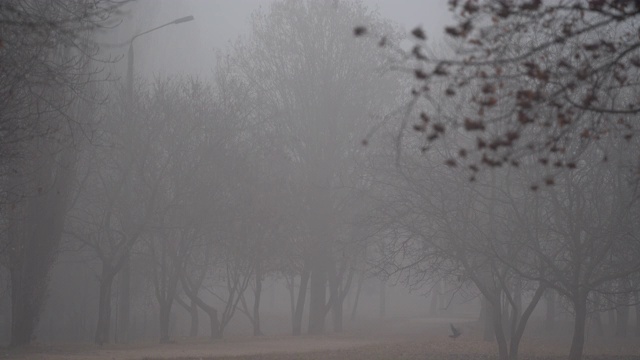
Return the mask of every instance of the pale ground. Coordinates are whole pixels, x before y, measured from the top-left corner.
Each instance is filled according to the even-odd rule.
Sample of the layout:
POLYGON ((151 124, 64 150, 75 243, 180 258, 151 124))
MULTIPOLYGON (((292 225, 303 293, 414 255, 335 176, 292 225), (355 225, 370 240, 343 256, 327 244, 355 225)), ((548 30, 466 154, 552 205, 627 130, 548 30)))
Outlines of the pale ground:
POLYGON ((350 348, 372 344, 372 340, 349 338, 339 338, 331 336, 315 337, 308 336, 298 337, 284 337, 248 337, 218 341, 211 343, 203 342, 184 342, 169 344, 156 344, 132 345, 127 347, 113 345, 102 348, 86 345, 71 345, 43 346, 19 352, 0 354, 0 358, 20 360, 34 359, 51 360, 128 360, 153 359, 163 359, 238 356, 277 353, 297 353, 350 348))
MULTIPOLYGON (((439 318, 406 318, 363 322, 340 335, 308 336, 294 337, 290 336, 236 337, 210 342, 203 339, 195 341, 182 339, 172 344, 159 345, 154 343, 126 345, 111 345, 101 348, 91 344, 39 345, 23 350, 10 352, 0 349, 0 359, 25 360, 37 359, 48 360, 133 360, 171 359, 190 360, 237 357, 254 360, 303 359, 307 360, 342 359, 372 360, 387 359, 423 360, 427 358, 445 360, 485 360, 495 358, 496 352, 495 343, 481 341, 481 330, 469 319, 439 318), (449 323, 456 323, 464 335, 455 341, 449 338, 449 323)), ((605 338, 587 340, 585 352, 591 359, 640 360, 640 342, 633 336, 624 340, 605 338)), ((527 338, 522 344, 520 353, 523 360, 564 359, 569 349, 566 336, 551 336, 527 338)))
POLYGON ((102 347, 90 344, 63 344, 47 345, 41 344, 17 351, 0 350, 0 359, 25 360, 124 360, 163 359, 242 356, 263 354, 300 353, 347 349, 384 343, 392 343, 407 339, 407 335, 416 334, 416 328, 435 327, 447 333, 449 322, 469 321, 466 319, 419 319, 394 319, 382 323, 376 320, 359 324, 358 328, 352 329, 340 335, 308 336, 295 337, 291 336, 233 337, 212 342, 205 340, 180 340, 171 344, 160 344, 154 343, 126 345, 113 344, 102 347))

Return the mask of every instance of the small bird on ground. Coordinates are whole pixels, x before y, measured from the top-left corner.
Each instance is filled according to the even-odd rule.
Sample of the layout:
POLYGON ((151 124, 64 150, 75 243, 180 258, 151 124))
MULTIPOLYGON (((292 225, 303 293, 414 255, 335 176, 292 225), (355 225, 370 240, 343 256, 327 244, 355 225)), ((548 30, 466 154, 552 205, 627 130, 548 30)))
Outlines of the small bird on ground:
POLYGON ((459 329, 458 329, 452 324, 450 324, 452 334, 450 335, 449 336, 449 337, 454 339, 454 340, 459 337, 462 333, 459 329))

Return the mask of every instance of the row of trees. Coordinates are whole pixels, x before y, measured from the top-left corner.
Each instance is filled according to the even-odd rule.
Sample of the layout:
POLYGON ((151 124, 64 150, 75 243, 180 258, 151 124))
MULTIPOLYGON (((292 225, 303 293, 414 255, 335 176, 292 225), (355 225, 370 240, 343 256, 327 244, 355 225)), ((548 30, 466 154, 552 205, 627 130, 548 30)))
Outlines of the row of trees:
POLYGON ((631 157, 622 149, 628 149, 629 144, 609 144, 610 162, 586 162, 602 155, 602 149, 588 149, 577 170, 557 176, 555 185, 536 192, 531 191, 528 184, 538 175, 536 162, 532 159, 518 170, 493 171, 482 175, 470 187, 465 174, 439 165, 449 154, 433 154, 426 159, 421 152, 408 152, 402 157, 402 170, 378 174, 376 183, 379 196, 375 218, 379 233, 380 253, 375 262, 383 272, 398 275, 415 287, 430 286, 444 278, 464 288, 474 287, 483 298, 502 359, 516 359, 520 342, 533 311, 547 292, 558 293, 569 305, 574 317, 574 326, 571 354, 582 353, 587 320, 591 317, 599 319, 599 313, 609 308, 626 309, 627 313, 618 315, 628 320, 628 309, 637 300, 640 263, 638 227, 637 178, 634 172, 620 169, 636 169, 628 162, 631 157))
POLYGON ((117 19, 121 4, 109 1, 83 1, 73 2, 53 1, 4 1, 0 7, 0 107, 0 179, 1 184, 0 201, 2 227, 0 253, 3 265, 9 272, 12 312, 12 343, 19 345, 30 341, 47 293, 48 275, 56 258, 56 253, 62 239, 66 212, 73 205, 80 147, 90 139, 91 127, 100 98, 97 93, 95 83, 106 77, 92 65, 99 48, 91 39, 101 29, 111 27, 117 19))
POLYGON ((637 84, 630 79, 637 77, 638 44, 634 34, 640 9, 635 1, 449 1, 456 24, 444 29, 448 37, 446 51, 437 51, 427 43, 427 34, 418 26, 408 35, 412 45, 408 49, 367 26, 354 27, 355 36, 372 36, 397 54, 391 67, 412 74, 410 111, 418 137, 403 143, 407 151, 401 162, 401 171, 382 176, 378 220, 386 234, 380 261, 384 271, 403 274, 409 282, 420 283, 444 276, 475 287, 481 293, 490 313, 501 359, 517 359, 518 346, 531 313, 546 291, 554 291, 569 303, 575 319, 569 358, 582 358, 587 317, 614 303, 627 311, 637 293, 640 264, 637 219, 637 129, 637 84), (433 164, 447 164, 449 171, 433 164))
MULTIPOLYGON (((293 334, 301 334, 307 293, 309 297, 309 333, 324 333, 326 316, 331 312, 335 331, 342 331, 343 304, 358 267, 364 266, 355 218, 363 211, 361 191, 367 186, 357 168, 365 153, 358 140, 371 114, 382 113, 394 102, 394 82, 372 73, 382 60, 375 48, 354 41, 350 30, 354 19, 383 24, 360 4, 283 1, 273 4, 268 11, 254 14, 252 35, 219 57, 213 82, 181 78, 159 78, 150 83, 136 80, 132 96, 116 81, 89 85, 81 90, 93 99, 79 99, 56 110, 60 126, 46 135, 30 132, 35 152, 17 151, 33 170, 5 177, 19 186, 4 212, 3 263, 11 274, 12 346, 31 342, 46 298, 49 274, 63 241, 98 277, 96 344, 112 342, 112 325, 118 317, 118 336, 126 341, 130 320, 129 273, 151 284, 159 312, 160 342, 170 341, 170 315, 176 303, 190 310, 197 325, 199 310, 209 317, 211 338, 219 338, 238 309, 250 318, 256 335, 260 334, 260 304, 262 283, 267 276, 284 276, 290 283, 293 334), (253 310, 247 304, 246 289, 253 289, 253 310)), ((74 39, 90 38, 91 33, 77 33, 74 39)), ((43 126, 54 126, 54 119, 42 120, 43 126)), ((60 84, 48 82, 53 93, 60 84)), ((88 58, 85 67, 92 69, 88 58)))
MULTIPOLYGON (((76 75, 74 87, 62 87, 55 76, 30 84, 19 81, 34 79, 30 73, 2 84, 8 95, 1 121, 18 129, 3 133, 3 154, 2 264, 11 277, 12 345, 30 343, 46 298, 49 275, 63 240, 98 275, 96 344, 111 342, 113 318, 118 318, 119 333, 126 339, 129 320, 129 272, 149 284, 158 310, 161 342, 170 341, 170 319, 176 303, 190 311, 195 336, 199 310, 207 314, 211 338, 219 338, 238 310, 250 318, 255 336, 261 333, 260 304, 263 281, 268 277, 283 277, 289 285, 293 334, 300 334, 308 295, 308 333, 323 333, 330 312, 334 331, 342 330, 343 303, 358 274, 373 266, 377 274, 394 275, 414 286, 429 286, 443 279, 480 292, 502 359, 517 359, 519 344, 533 310, 550 289, 571 304, 575 320, 571 359, 581 358, 587 315, 614 303, 625 309, 637 299, 639 260, 636 158, 627 151, 638 148, 633 136, 619 142, 635 129, 629 113, 619 123, 622 136, 605 137, 595 102, 578 112, 568 97, 561 112, 545 91, 558 85, 538 64, 520 64, 527 51, 507 61, 491 58, 476 64, 473 59, 433 60, 424 49, 425 34, 418 28, 411 33, 418 45, 407 54, 392 46, 397 32, 359 3, 280 1, 252 16, 252 34, 219 57, 213 82, 173 77, 134 82, 133 97, 115 81, 96 85, 89 54, 73 46, 89 35, 79 30, 62 31, 60 36, 74 34, 72 47, 61 41, 27 49, 51 51, 45 61, 79 65, 67 75, 76 75), (350 30, 358 22, 385 33, 382 53, 372 44, 354 40, 350 30), (382 71, 399 52, 409 64, 413 80, 382 71), (402 106, 402 86, 411 86, 409 107, 402 106), (403 129, 415 115, 417 136, 403 129), (554 141, 537 146, 541 132, 553 137, 554 141), (369 136, 363 148, 360 141, 369 128, 379 137, 369 136), (560 134, 585 133, 590 136, 556 137, 560 134), (447 77, 454 65, 459 69, 455 77, 447 77), (543 122, 548 118, 559 119, 550 127, 543 122), (528 126, 514 133, 511 124, 528 126), (539 187, 541 166, 546 187, 539 187), (569 114, 577 121, 563 124, 569 114), (480 172, 482 164, 495 170, 480 172), (497 105, 503 94, 507 105, 497 105), (114 285, 122 287, 116 299, 114 285)), ((500 7, 468 1, 458 9, 464 21, 447 32, 480 47, 464 17, 504 10, 497 19, 539 20, 528 16, 544 8, 536 1, 500 7)), ((9 14, 28 13, 52 2, 17 2, 9 14)), ((100 18, 90 11, 79 12, 95 22, 105 21, 119 8, 104 5, 100 18)), ((630 11, 631 2, 615 2, 610 11, 630 11)), ((495 44, 504 45, 498 33, 485 31, 495 44)), ((19 53, 2 51, 2 62, 19 53)), ((92 10, 94 1, 74 3, 92 10)), ((19 26, 13 17, 0 26, 19 26)), ((79 24, 74 16, 58 24, 79 24)), ((633 88, 623 88, 619 95, 625 99, 633 88)), ((595 7, 593 17, 609 8, 595 7)), ((508 41, 530 39, 525 34, 508 41)))

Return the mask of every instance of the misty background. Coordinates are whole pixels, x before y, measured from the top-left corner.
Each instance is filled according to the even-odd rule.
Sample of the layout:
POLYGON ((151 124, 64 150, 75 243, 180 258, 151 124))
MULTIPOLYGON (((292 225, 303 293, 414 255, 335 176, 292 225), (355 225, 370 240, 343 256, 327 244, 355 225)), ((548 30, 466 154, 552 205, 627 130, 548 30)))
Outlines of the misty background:
MULTIPOLYGON (((56 342, 130 343, 244 335, 320 334, 350 331, 383 334, 399 323, 435 322, 445 335, 455 324, 469 337, 516 348, 522 335, 577 341, 575 335, 606 338, 640 336, 640 256, 637 193, 637 139, 606 139, 596 144, 582 143, 561 150, 572 155, 571 171, 551 167, 553 161, 522 154, 516 169, 499 167, 486 171, 458 166, 451 157, 467 158, 467 149, 503 146, 520 138, 537 139, 540 132, 531 131, 484 144, 461 129, 446 132, 438 121, 474 125, 476 94, 465 93, 454 99, 444 80, 430 82, 433 99, 421 108, 415 93, 427 75, 413 68, 398 66, 417 40, 436 58, 449 56, 457 43, 444 38, 443 29, 455 21, 445 1, 141 1, 118 6, 108 27, 90 30, 81 45, 68 45, 62 32, 45 56, 6 51, 3 56, 44 71, 0 78, 4 94, 1 243, 0 343, 15 345, 56 342), (359 25, 375 31, 376 36, 357 38, 359 25), (430 118, 425 112, 437 110, 440 118, 430 118), (428 128, 435 132, 431 140, 423 138, 428 128)), ((509 90, 509 82, 484 87, 486 93, 509 90)), ((34 43, 49 37, 34 31, 34 43)), ((4 43, 19 37, 15 28, 4 43)), ((519 93, 519 107, 530 95, 519 93)))

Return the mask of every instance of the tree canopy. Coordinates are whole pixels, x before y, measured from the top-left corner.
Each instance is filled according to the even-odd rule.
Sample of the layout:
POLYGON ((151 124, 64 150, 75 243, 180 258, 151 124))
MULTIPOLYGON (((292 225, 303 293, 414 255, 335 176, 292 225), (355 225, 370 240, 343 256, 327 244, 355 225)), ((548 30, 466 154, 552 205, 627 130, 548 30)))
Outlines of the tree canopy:
MULTIPOLYGON (((586 146, 607 137, 631 140, 637 129, 634 118, 640 111, 637 80, 640 69, 640 43, 637 30, 640 5, 637 1, 625 0, 556 1, 544 2, 540 0, 508 1, 450 0, 449 4, 457 23, 444 29, 450 49, 449 56, 427 44, 427 34, 418 26, 409 35, 412 45, 409 50, 382 37, 380 45, 393 48, 400 55, 393 64, 393 68, 412 73, 414 77, 411 93, 420 105, 414 129, 423 135, 425 152, 434 142, 456 131, 463 133, 468 139, 445 163, 450 166, 464 165, 473 175, 484 168, 507 166, 518 167, 524 157, 533 156, 540 165, 548 169, 543 182, 550 186, 554 183, 553 176, 561 169, 575 169, 586 146)), ((381 36, 361 25, 353 30, 356 36, 381 36)))

